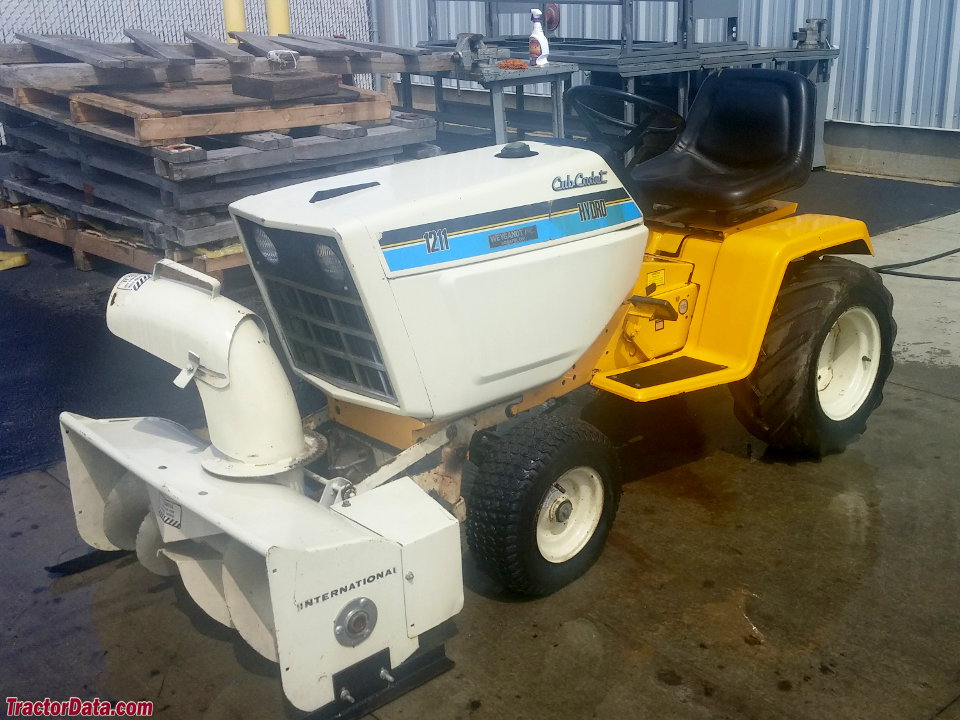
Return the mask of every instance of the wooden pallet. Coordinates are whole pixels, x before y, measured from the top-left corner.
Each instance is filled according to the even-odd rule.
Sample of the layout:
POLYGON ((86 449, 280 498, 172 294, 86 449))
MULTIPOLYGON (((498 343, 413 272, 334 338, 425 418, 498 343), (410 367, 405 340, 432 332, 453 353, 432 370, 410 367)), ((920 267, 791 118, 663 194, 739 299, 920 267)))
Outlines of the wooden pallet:
POLYGON ((143 248, 112 237, 105 233, 85 227, 80 222, 65 216, 50 216, 29 205, 0 208, 0 225, 4 230, 8 244, 14 247, 26 247, 41 239, 72 248, 75 267, 80 270, 92 270, 96 265, 94 258, 107 259, 144 272, 152 272, 155 262, 166 257, 189 265, 222 281, 225 270, 246 265, 248 261, 242 252, 216 257, 210 257, 180 250, 165 252, 143 248))
POLYGON ((239 134, 342 123, 390 121, 390 102, 384 95, 361 89, 344 89, 344 93, 357 99, 350 102, 326 102, 327 97, 316 103, 271 107, 263 100, 234 95, 227 84, 170 90, 162 89, 135 93, 140 102, 129 99, 133 93, 120 97, 107 94, 31 88, 0 89, 0 102, 94 134, 137 146, 153 146, 183 142, 185 138, 225 134, 239 134), (190 107, 204 106, 200 101, 207 95, 207 107, 217 107, 218 111, 189 113, 171 109, 174 94, 190 107), (144 104, 152 98, 156 104, 144 104))
POLYGON ((138 233, 145 245, 158 248, 182 248, 236 240, 236 230, 234 224, 225 213, 218 217, 213 225, 192 229, 179 228, 161 223, 135 213, 124 207, 89 198, 82 192, 66 185, 7 178, 2 181, 4 192, 10 201, 16 204, 43 202, 79 219, 89 219, 94 222, 101 221, 131 229, 138 233))
POLYGON ((312 179, 396 161, 401 156, 414 157, 437 148, 429 144, 435 137, 435 122, 428 117, 396 118, 397 124, 367 128, 351 124, 324 125, 314 131, 322 134, 295 138, 285 134, 265 133, 201 139, 211 149, 190 145, 134 149, 80 133, 52 120, 37 122, 34 113, 10 109, 0 112, 9 143, 17 150, 7 156, 8 176, 3 183, 14 202, 44 201, 76 217, 97 218, 137 230, 146 245, 161 248, 173 246, 188 247, 232 240, 236 232, 225 212, 227 204, 246 196, 312 179))

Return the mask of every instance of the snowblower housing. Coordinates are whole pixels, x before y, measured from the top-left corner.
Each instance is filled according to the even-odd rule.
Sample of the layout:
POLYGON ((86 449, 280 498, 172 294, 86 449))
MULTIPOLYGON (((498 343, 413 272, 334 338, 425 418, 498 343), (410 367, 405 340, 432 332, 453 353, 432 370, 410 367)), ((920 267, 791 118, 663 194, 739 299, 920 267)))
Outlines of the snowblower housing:
POLYGON ((255 274, 290 361, 298 374, 334 397, 351 403, 426 420, 456 416, 501 401, 562 376, 592 343, 630 291, 643 256, 647 235, 641 212, 605 162, 593 151, 531 143, 527 152, 487 148, 317 180, 240 200, 231 206, 255 274))

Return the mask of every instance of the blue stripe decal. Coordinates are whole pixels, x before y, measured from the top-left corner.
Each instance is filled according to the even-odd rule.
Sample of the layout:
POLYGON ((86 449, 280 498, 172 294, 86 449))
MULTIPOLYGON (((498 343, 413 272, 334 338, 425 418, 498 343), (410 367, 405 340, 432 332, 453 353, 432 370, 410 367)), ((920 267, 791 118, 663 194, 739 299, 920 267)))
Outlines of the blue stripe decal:
MULTIPOLYGON (((401 271, 485 256, 593 231, 639 219, 643 216, 636 204, 630 199, 609 201, 604 199, 592 200, 587 199, 576 207, 547 215, 529 217, 485 227, 476 227, 458 232, 449 232, 442 220, 435 229, 424 231, 420 237, 400 239, 394 235, 390 243, 382 248, 390 271, 401 271)), ((456 225, 455 221, 446 225, 456 225)))

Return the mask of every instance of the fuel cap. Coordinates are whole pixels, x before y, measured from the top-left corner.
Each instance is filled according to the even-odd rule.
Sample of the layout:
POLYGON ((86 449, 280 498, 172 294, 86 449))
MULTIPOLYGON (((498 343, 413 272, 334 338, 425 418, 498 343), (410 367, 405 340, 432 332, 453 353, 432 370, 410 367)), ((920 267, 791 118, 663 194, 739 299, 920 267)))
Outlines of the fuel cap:
POLYGON ((530 149, 529 145, 525 142, 520 141, 516 141, 504 145, 501 150, 495 157, 512 159, 517 158, 524 158, 538 155, 538 153, 530 149))

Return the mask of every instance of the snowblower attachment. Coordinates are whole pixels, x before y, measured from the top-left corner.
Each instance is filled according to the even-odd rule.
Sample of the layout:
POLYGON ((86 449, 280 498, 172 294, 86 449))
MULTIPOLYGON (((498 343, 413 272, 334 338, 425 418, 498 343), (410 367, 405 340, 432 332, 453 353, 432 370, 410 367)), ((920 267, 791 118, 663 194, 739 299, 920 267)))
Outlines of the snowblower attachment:
POLYGON ((191 597, 213 619, 235 629, 259 654, 279 663, 285 694, 298 709, 361 707, 367 699, 417 674, 419 683, 433 675, 423 667, 422 635, 458 613, 463 602, 458 522, 407 477, 358 495, 349 495, 349 484, 329 481, 317 500, 307 494, 303 464, 323 449, 323 439, 304 433, 290 386, 256 315, 219 294, 219 282, 163 260, 153 274, 122 277, 111 294, 107 314, 111 331, 182 369, 175 383, 197 382, 209 426, 210 444, 174 422, 154 417, 96 420, 65 412, 60 419, 78 528, 83 539, 98 550, 134 550, 146 568, 161 574, 179 573, 191 597))

